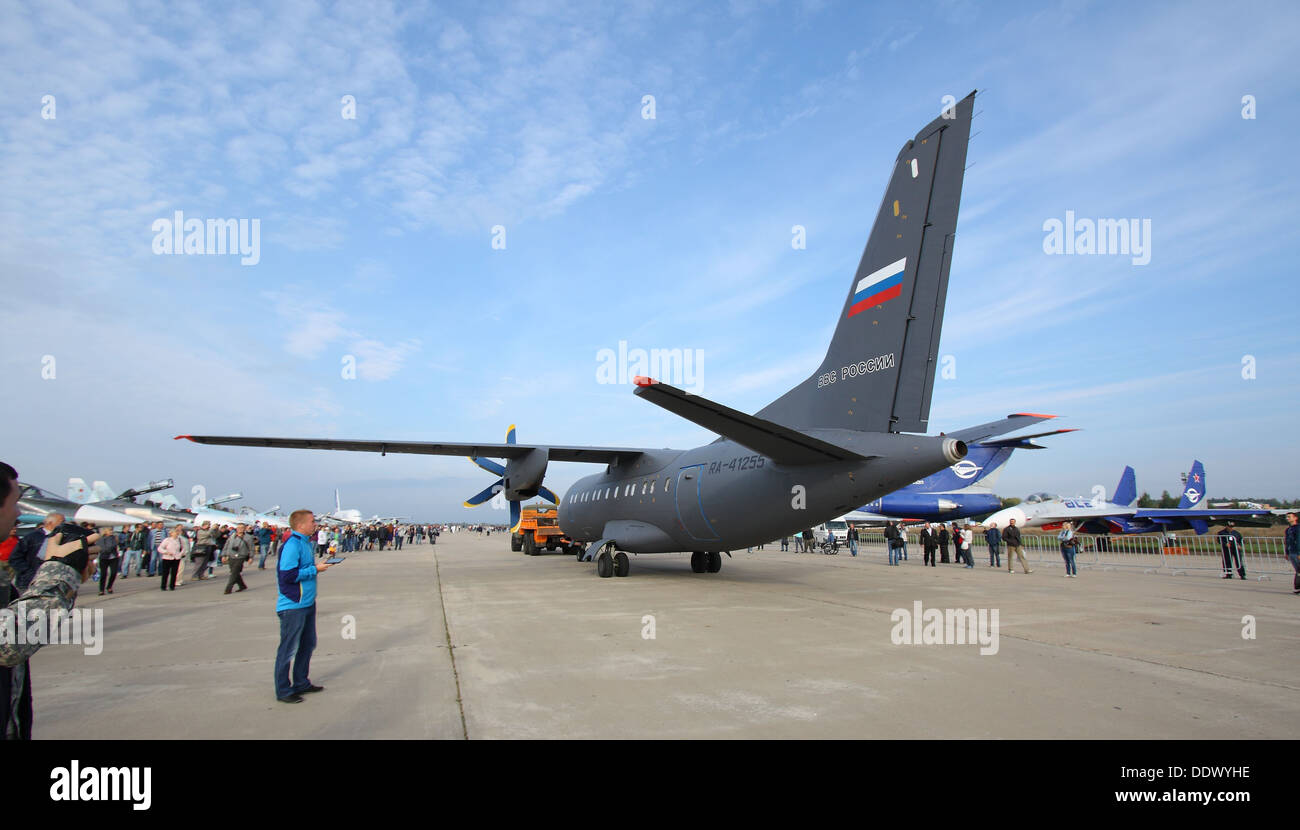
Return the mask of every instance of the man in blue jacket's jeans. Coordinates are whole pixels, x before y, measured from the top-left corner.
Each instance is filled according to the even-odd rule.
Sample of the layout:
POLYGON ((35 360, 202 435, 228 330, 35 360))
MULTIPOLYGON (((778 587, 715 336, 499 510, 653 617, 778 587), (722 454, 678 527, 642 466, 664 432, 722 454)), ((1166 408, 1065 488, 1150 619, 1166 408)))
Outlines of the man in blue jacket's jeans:
POLYGON ((309 510, 296 510, 289 516, 292 533, 280 551, 277 573, 279 590, 276 608, 280 621, 280 642, 274 666, 275 693, 278 701, 288 703, 303 702, 302 694, 324 691, 324 687, 312 684, 308 676, 311 656, 317 642, 315 626, 317 575, 331 567, 323 562, 316 564, 312 539, 317 528, 313 513, 309 510), (293 670, 292 683, 289 678, 291 662, 293 670))

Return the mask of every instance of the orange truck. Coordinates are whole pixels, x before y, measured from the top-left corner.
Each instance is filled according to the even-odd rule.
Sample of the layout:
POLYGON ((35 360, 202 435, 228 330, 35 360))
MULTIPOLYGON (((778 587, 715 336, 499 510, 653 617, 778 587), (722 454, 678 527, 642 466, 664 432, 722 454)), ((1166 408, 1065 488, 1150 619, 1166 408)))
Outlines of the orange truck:
POLYGON ((575 545, 572 539, 564 535, 559 526, 557 506, 534 504, 522 508, 519 528, 511 537, 511 549, 516 552, 521 550, 528 555, 537 555, 544 550, 551 551, 559 550, 571 554, 579 552, 580 545, 575 545))

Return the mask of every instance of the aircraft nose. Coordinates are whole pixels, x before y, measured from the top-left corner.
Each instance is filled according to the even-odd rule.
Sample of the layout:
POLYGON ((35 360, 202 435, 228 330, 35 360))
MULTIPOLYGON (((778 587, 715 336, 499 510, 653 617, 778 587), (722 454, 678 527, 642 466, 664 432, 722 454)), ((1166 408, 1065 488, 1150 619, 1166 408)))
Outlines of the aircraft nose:
POLYGON ((1000 528, 1006 528, 1009 524, 1010 520, 1015 519, 1018 527, 1023 527, 1026 520, 1024 512, 1018 507, 1008 507, 996 512, 986 520, 986 524, 995 523, 1000 528))

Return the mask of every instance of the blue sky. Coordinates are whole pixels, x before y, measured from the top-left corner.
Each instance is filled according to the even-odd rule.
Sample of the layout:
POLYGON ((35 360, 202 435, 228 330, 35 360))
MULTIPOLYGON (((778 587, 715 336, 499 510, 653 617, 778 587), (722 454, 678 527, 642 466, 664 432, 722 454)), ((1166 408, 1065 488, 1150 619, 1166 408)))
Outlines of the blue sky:
MULTIPOLYGON (((1300 110, 1293 51, 1300 15, 1294 4, 620 3, 160 5, 8 3, 0 13, 0 270, 7 302, 0 372, 11 399, 5 456, 28 481, 61 493, 69 476, 104 479, 119 488, 170 475, 179 495, 242 491, 250 505, 331 507, 336 486, 347 508, 441 519, 500 518, 459 504, 492 480, 463 459, 213 448, 170 440, 179 433, 498 441, 513 422, 523 442, 694 447, 712 435, 596 378, 600 349, 693 349, 703 356, 702 394, 751 413, 803 378, 820 363, 899 147, 952 97, 980 88, 941 345, 957 375, 936 382, 930 428, 947 431, 1019 411, 1056 412, 1074 432, 1013 460, 999 483, 1003 495, 1112 489, 1125 463, 1137 468, 1139 490, 1173 490, 1195 456, 1205 462, 1210 495, 1299 496, 1294 430, 1300 362, 1293 305, 1298 171, 1291 158, 1300 110), (242 267, 237 256, 155 256, 151 223, 178 210, 197 218, 258 218, 260 262, 242 267), (1070 210, 1081 217, 1150 219, 1152 258, 1045 255, 1043 223, 1070 210), (791 248, 792 225, 807 228, 806 249, 791 248), (1244 95, 1255 96, 1256 118, 1242 119, 1244 95), (655 119, 642 118, 644 95, 654 95, 655 119), (355 358, 357 379, 341 377, 345 357, 355 358), (505 227, 505 249, 491 246, 496 225, 505 227), (356 119, 342 117, 346 95, 354 96, 356 119)), ((592 467, 554 464, 546 481, 558 492, 592 467)))

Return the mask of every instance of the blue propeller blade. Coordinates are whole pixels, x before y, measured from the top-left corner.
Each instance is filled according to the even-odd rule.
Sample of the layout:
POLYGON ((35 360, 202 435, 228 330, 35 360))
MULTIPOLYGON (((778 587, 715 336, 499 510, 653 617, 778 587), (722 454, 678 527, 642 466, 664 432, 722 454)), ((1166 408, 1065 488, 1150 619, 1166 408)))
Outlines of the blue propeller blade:
POLYGON ((559 499, 553 491, 544 486, 540 486, 538 492, 541 497, 557 505, 559 504, 559 499))
POLYGON ((516 425, 511 425, 508 429, 506 435, 506 443, 512 445, 516 443, 516 425))
POLYGON ((521 521, 521 508, 519 502, 515 501, 510 501, 511 525, 511 533, 518 532, 521 521))
POLYGON ((473 507, 481 504, 493 498, 499 490, 504 484, 503 478, 498 480, 463 503, 465 507, 473 507))
POLYGON ((504 476, 505 472, 505 467, 489 459, 474 457, 468 457, 471 461, 481 468, 489 472, 499 476, 504 476))

